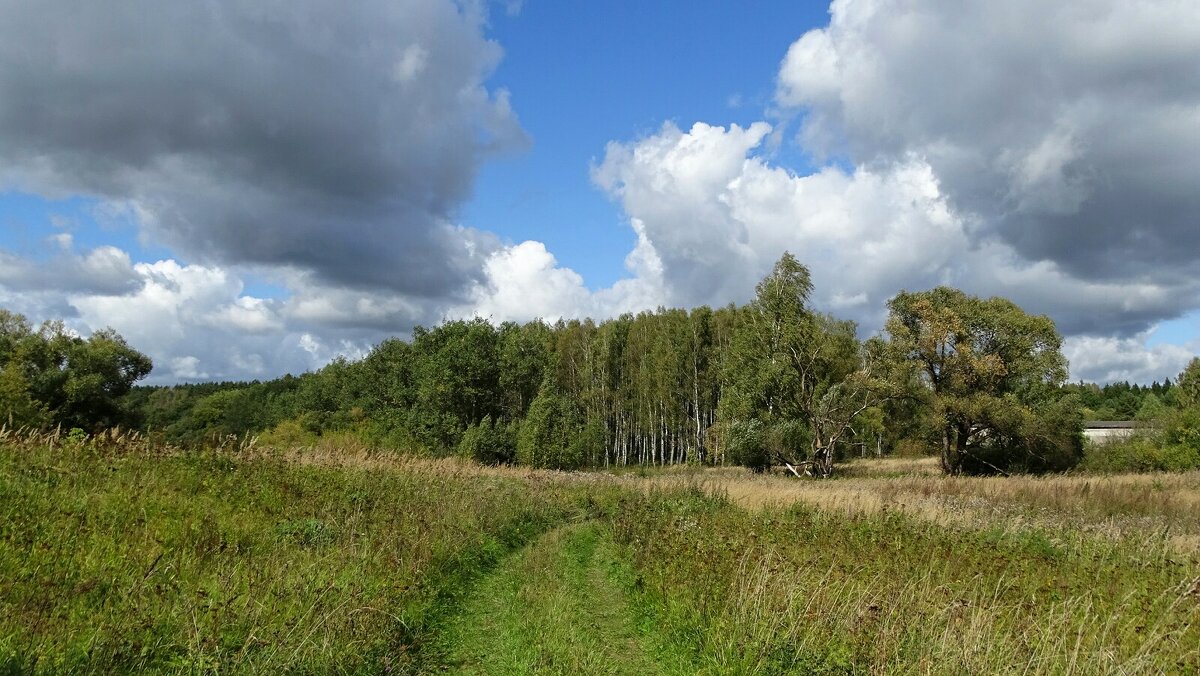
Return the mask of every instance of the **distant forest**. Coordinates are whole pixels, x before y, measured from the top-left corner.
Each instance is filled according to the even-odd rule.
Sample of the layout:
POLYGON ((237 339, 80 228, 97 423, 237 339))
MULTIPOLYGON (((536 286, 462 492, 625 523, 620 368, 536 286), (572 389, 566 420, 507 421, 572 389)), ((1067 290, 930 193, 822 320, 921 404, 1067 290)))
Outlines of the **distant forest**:
POLYGON ((386 339, 360 361, 336 360, 318 371, 266 381, 133 387, 149 370, 149 361, 110 331, 86 340, 69 336, 58 323, 36 332, 10 312, 0 333, 0 409, 9 425, 64 425, 89 431, 118 424, 141 429, 180 446, 203 446, 256 437, 261 444, 299 448, 340 440, 431 456, 458 454, 486 463, 517 463, 549 469, 690 463, 739 463, 761 470, 776 464, 824 475, 844 456, 935 453, 949 473, 1059 470, 1072 466, 1081 458, 1083 420, 1150 418, 1182 406, 1176 384, 1069 384, 1059 335, 1048 317, 1029 315, 1005 298, 980 299, 946 287, 893 297, 885 334, 860 342, 854 323, 812 311, 810 273, 794 257, 784 255, 747 305, 649 311, 596 323, 592 320, 493 324, 483 319, 449 321, 430 329, 417 327, 410 340, 386 339))

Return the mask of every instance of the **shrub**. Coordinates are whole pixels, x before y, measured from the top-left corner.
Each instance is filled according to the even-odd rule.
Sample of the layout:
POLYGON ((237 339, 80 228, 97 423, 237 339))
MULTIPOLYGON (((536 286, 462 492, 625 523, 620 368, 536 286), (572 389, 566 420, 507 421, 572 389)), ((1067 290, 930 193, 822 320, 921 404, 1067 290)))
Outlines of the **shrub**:
POLYGON ((764 426, 761 421, 754 419, 742 421, 736 421, 729 425, 726 443, 727 453, 729 460, 737 464, 743 465, 757 472, 763 472, 771 466, 770 457, 766 442, 764 426))
POLYGON ((463 435, 458 448, 460 456, 485 464, 508 464, 516 458, 516 435, 511 427, 493 421, 490 416, 486 416, 479 424, 469 426, 463 435))
POLYGON ((1200 468, 1200 453, 1196 449, 1176 444, 1163 444, 1156 434, 1147 436, 1136 436, 1128 439, 1100 444, 1089 444, 1085 451, 1083 460, 1079 467, 1083 472, 1098 473, 1117 473, 1163 471, 1183 471, 1200 468))

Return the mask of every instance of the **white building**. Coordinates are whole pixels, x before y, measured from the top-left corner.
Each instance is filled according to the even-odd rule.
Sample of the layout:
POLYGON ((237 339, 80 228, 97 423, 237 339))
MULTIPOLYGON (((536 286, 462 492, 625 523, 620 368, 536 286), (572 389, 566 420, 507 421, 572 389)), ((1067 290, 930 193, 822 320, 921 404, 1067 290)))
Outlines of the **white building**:
POLYGON ((1084 423, 1083 435, 1089 441, 1095 443, 1107 443, 1113 441, 1128 439, 1144 429, 1143 425, 1135 421, 1088 421, 1084 423))

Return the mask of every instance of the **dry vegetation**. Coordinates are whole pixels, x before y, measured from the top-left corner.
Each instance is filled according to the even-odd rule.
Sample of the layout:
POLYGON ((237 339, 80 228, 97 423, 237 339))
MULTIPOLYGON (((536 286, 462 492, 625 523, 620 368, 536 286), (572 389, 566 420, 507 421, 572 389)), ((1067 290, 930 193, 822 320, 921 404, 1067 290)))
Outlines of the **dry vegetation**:
POLYGON ((902 513, 947 526, 980 529, 998 527, 1014 531, 1036 529, 1119 538, 1164 540, 1178 552, 1200 556, 1200 472, 1081 476, 1068 475, 1000 477, 946 477, 939 472, 936 459, 860 459, 846 466, 843 478, 832 480, 800 480, 780 474, 756 475, 737 467, 656 475, 653 482, 664 486, 697 484, 710 494, 724 495, 737 504, 752 509, 801 503, 846 516, 902 513))

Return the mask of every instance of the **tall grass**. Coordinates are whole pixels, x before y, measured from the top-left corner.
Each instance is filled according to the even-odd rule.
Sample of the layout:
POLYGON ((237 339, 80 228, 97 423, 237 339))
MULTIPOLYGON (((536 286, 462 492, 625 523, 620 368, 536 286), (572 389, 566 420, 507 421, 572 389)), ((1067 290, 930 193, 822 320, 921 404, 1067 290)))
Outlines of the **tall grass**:
POLYGON ((616 534, 634 560, 644 589, 659 609, 658 620, 718 673, 808 673, 855 671, 882 673, 1117 673, 1200 670, 1200 566, 1151 541, 1106 541, 1079 534, 1065 537, 1038 531, 1010 532, 1002 527, 961 532, 895 513, 847 516, 802 506, 747 512, 696 490, 689 495, 675 492, 640 497, 618 512, 616 534))
MULTIPOLYGON (((857 476, 827 481, 802 481, 780 476, 754 476, 742 470, 729 469, 655 476, 651 483, 660 486, 700 485, 711 494, 725 496, 742 506, 754 509, 803 503, 838 515, 855 516, 900 512, 950 528, 976 530, 998 526, 1010 530, 1080 531, 1111 539, 1152 535, 1165 539, 1178 551, 1200 555, 1200 472, 1109 475, 1060 475, 1000 477, 949 477, 917 471, 896 475, 859 466, 857 476)), ((881 464, 885 469, 896 465, 884 461, 867 460, 855 465, 881 464)))
MULTIPOLYGON (((654 634, 709 673, 993 673, 1194 672, 1200 670, 1200 551, 1181 546, 1178 537, 1200 533, 1196 512, 1200 475, 951 479, 904 470, 901 475, 801 482, 725 471, 638 476, 543 472, 382 454, 362 445, 278 450, 231 438, 211 452, 185 452, 130 434, 11 433, 0 429, 0 671, 65 672, 203 671, 398 672, 438 668, 435 633, 470 595, 476 579, 508 553, 568 521, 598 520, 592 536, 613 533, 624 581, 654 634)), ((549 536, 533 548, 553 561, 566 540, 549 536)), ((575 625, 546 629, 571 637, 575 625)), ((537 580, 518 581, 520 588, 539 589, 537 580)), ((604 639, 591 618, 589 638, 604 639)))
POLYGON ((0 445, 0 667, 7 671, 280 670, 360 672, 407 669, 433 617, 448 607, 474 574, 489 567, 505 553, 563 520, 583 517, 597 500, 569 483, 399 468, 324 466, 251 455, 248 449, 186 454, 127 437, 93 438, 9 434, 0 445))

